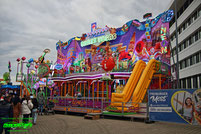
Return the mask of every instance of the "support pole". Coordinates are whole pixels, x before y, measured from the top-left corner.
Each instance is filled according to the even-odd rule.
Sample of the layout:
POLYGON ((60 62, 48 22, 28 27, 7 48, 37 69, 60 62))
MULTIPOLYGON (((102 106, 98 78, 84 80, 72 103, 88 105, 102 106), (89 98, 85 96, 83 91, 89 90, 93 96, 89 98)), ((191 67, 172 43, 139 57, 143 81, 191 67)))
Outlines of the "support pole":
POLYGON ((63 94, 63 83, 61 83, 61 91, 60 95, 62 98, 63 94))
POLYGON ((90 96, 90 79, 88 82, 88 100, 90 96))
POLYGON ((46 106, 47 104, 47 92, 48 82, 48 78, 46 76, 46 106))
POLYGON ((92 92, 92 97, 94 101, 94 83, 93 81, 92 92))
POLYGON ((107 101, 109 97, 108 94, 108 80, 106 80, 106 91, 107 101))
POLYGON ((20 91, 20 97, 22 97, 22 82, 21 80, 20 91))
POLYGON ((159 76, 159 89, 161 89, 161 73, 159 76))
POLYGON ((80 84, 80 88, 79 92, 81 93, 81 82, 80 84))
POLYGON ((84 96, 83 96, 85 99, 85 82, 84 85, 84 96))
POLYGON ((66 96, 67 84, 66 82, 65 84, 65 89, 64 96, 66 96))
POLYGON ((73 85, 73 80, 72 82, 72 96, 74 96, 74 92, 73 85))
POLYGON ((102 83, 102 101, 104 97, 104 80, 102 83))
POLYGON ((176 37, 176 52, 177 62, 176 67, 177 81, 177 88, 181 87, 180 86, 179 79, 179 62, 178 49, 178 38, 177 25, 177 0, 174 0, 175 4, 175 23, 176 31, 175 29, 176 35, 175 33, 176 37))
POLYGON ((99 94, 99 82, 98 80, 97 87, 97 100, 98 102, 99 94))

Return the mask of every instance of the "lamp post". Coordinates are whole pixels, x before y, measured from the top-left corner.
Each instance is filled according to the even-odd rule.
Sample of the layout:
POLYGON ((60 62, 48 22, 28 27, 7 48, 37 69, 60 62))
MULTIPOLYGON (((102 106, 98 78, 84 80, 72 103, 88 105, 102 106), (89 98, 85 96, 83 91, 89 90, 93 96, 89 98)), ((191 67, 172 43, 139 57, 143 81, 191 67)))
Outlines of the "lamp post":
POLYGON ((9 82, 8 83, 12 82, 11 81, 10 75, 11 69, 11 64, 10 60, 8 64, 9 76, 9 82))
POLYGON ((175 32, 176 38, 176 55, 177 59, 176 68, 177 82, 177 88, 181 87, 180 86, 179 79, 179 62, 178 49, 178 38, 177 25, 177 0, 174 0, 175 6, 175 23, 176 31, 175 29, 176 34, 175 32))

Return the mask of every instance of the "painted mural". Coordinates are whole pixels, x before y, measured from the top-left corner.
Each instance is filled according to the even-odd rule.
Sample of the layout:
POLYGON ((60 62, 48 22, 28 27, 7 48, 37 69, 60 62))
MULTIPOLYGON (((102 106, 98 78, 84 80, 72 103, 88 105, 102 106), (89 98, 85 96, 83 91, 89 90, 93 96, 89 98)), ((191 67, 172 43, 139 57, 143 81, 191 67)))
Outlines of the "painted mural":
POLYGON ((56 71, 64 74, 68 74, 90 72, 128 72, 132 71, 133 67, 138 60, 142 60, 147 63, 149 60, 154 59, 158 60, 162 63, 170 70, 170 61, 169 22, 173 15, 173 11, 169 10, 165 12, 152 19, 148 17, 142 22, 136 19, 128 22, 119 28, 112 28, 107 26, 107 25, 103 28, 98 28, 94 22, 90 32, 84 34, 80 37, 75 37, 66 42, 60 41, 56 43, 57 55, 57 64, 62 64, 64 69, 56 71))

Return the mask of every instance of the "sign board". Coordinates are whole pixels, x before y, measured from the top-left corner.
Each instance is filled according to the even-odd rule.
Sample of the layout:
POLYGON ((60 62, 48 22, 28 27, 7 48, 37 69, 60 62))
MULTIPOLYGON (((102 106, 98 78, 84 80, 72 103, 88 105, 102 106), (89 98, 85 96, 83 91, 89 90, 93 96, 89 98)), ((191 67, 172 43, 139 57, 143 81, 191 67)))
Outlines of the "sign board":
POLYGON ((167 89, 165 90, 149 90, 148 95, 149 117, 151 121, 162 121, 173 122, 189 124, 194 125, 201 125, 201 89, 167 89))
POLYGON ((59 64, 55 65, 54 69, 59 70, 60 70, 64 67, 63 66, 62 64, 59 64))

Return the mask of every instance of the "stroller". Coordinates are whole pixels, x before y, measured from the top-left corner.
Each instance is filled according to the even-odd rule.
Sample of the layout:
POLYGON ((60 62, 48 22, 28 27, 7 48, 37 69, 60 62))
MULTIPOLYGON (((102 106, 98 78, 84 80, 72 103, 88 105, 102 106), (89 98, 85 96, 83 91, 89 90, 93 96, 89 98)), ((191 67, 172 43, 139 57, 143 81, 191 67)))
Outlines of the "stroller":
POLYGON ((50 115, 48 114, 51 113, 54 115, 55 114, 54 107, 55 106, 54 102, 50 101, 49 102, 45 107, 45 111, 44 114, 46 115, 50 115))

